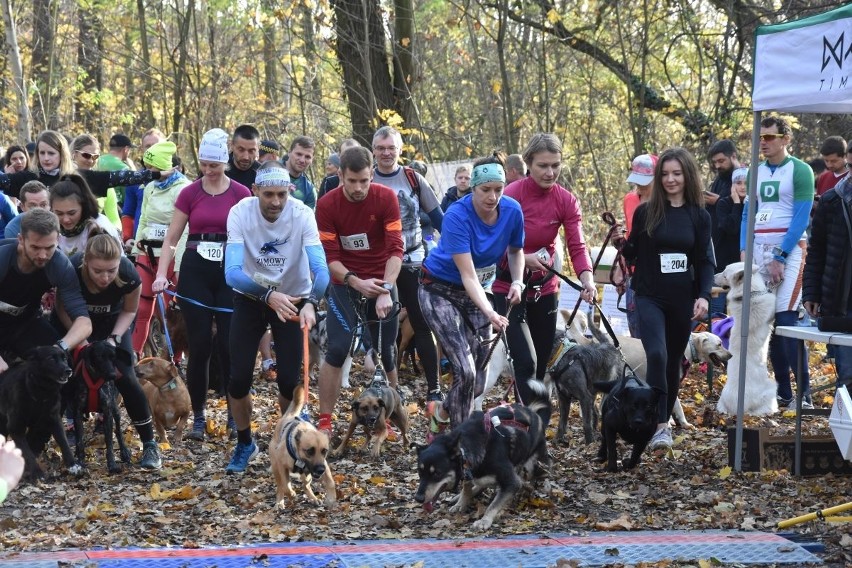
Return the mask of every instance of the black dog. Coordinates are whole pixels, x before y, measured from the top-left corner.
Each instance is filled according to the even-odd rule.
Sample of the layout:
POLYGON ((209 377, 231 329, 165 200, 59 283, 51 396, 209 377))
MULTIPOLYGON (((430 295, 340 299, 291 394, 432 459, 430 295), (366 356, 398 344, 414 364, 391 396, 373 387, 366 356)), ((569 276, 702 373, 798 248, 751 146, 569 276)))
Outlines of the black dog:
POLYGON ((456 488, 463 481, 462 491, 450 512, 464 512, 473 498, 486 487, 497 485, 497 492, 481 519, 472 524, 475 530, 487 530, 524 484, 518 473, 519 468, 529 478, 540 475, 550 466, 550 459, 546 446, 544 421, 550 414, 549 392, 546 386, 538 381, 529 381, 536 396, 527 407, 517 404, 496 407, 485 413, 475 410, 466 421, 449 433, 438 436, 430 446, 417 446, 418 471, 420 482, 414 498, 430 513, 435 501, 443 491, 456 488))
POLYGON ((117 349, 105 341, 96 341, 74 351, 73 377, 63 390, 63 402, 72 412, 76 436, 76 457, 81 464, 85 464, 85 448, 83 418, 84 413, 97 412, 102 413, 105 440, 107 468, 110 473, 121 472, 121 467, 116 463, 112 438, 114 429, 122 462, 129 463, 132 455, 123 438, 120 425, 120 418, 115 381, 119 378, 115 362, 119 360, 127 366, 131 365, 130 356, 126 351, 117 349))
POLYGON ((37 461, 37 457, 43 450, 51 434, 61 450, 64 463, 72 474, 80 474, 84 470, 75 460, 66 437, 61 412, 61 388, 67 383, 72 372, 68 364, 65 352, 56 345, 32 348, 25 355, 23 362, 15 365, 0 376, 0 432, 10 437, 21 450, 25 461, 25 477, 32 479, 44 478, 44 473, 37 461))
POLYGON ((607 461, 606 471, 617 472, 617 461, 616 440, 618 436, 627 442, 633 444, 632 454, 629 459, 623 462, 624 469, 631 469, 638 465, 642 454, 657 429, 657 409, 659 393, 626 369, 622 379, 615 381, 594 383, 595 389, 607 393, 602 402, 601 409, 602 427, 602 441, 598 456, 599 462, 607 461))

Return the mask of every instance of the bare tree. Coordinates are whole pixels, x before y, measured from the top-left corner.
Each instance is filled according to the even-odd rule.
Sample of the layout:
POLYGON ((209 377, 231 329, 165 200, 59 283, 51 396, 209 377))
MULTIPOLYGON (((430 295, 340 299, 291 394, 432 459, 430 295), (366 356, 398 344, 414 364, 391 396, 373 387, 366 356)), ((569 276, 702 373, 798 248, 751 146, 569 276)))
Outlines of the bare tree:
POLYGON ((31 119, 28 106, 27 87, 24 79, 23 68, 20 52, 18 48, 17 28, 10 0, 2 0, 2 5, 8 61, 11 68, 16 101, 18 109, 17 114, 17 137, 20 142, 30 141, 31 131, 31 119))

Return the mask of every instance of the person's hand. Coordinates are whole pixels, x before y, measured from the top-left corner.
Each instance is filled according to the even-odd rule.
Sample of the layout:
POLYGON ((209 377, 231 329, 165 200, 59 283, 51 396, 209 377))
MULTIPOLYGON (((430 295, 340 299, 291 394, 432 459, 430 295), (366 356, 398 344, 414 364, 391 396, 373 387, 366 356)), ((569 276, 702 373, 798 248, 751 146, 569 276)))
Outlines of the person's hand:
POLYGON ((276 314, 281 321, 285 322, 291 320, 299 319, 299 310, 296 304, 301 301, 301 297, 292 297, 280 292, 273 291, 267 299, 267 304, 276 314))
POLYGON ((708 301, 704 298, 699 298, 694 301, 693 316, 692 321, 702 321, 706 319, 709 307, 708 301))
POLYGON ((386 318, 390 312, 393 302, 390 293, 382 289, 384 293, 377 296, 376 303, 376 307, 375 307, 377 316, 382 319, 386 318))
POLYGON ((7 165, 4 170, 5 173, 7 174, 11 174, 16 173, 15 170, 14 166, 10 165, 7 165))
POLYGON ((767 265, 767 270, 771 286, 777 286, 782 282, 784 278, 785 264, 773 259, 767 265))
POLYGON ((0 434, 0 477, 6 481, 8 491, 11 492, 18 484, 23 474, 25 462, 20 449, 16 447, 15 443, 11 439, 7 440, 0 434))
POLYGON ((158 275, 152 283, 151 289, 153 293, 161 293, 166 289, 168 285, 168 281, 166 277, 158 275))
POLYGON ((316 315, 314 305, 307 301, 299 313, 300 328, 310 331, 316 323, 316 315))
POLYGON ((162 170, 159 172, 160 176, 158 180, 163 181, 167 179, 175 172, 176 169, 177 168, 173 167, 167 170, 162 170))
POLYGON ((547 267, 542 263, 537 253, 532 253, 530 254, 525 254, 524 256, 526 269, 534 271, 546 271, 547 267))
POLYGON ((523 297, 523 288, 522 284, 518 283, 513 283, 510 288, 507 294, 507 300, 510 305, 514 305, 519 304, 523 297))
POLYGON ((583 283, 583 291, 580 292, 580 297, 588 303, 592 304, 596 301, 597 295, 597 289, 594 282, 587 282, 589 281, 583 283))
POLYGON ((492 310, 488 315, 489 322, 490 322, 495 332, 499 333, 500 331, 505 330, 509 323, 507 317, 500 315, 496 310, 492 310))
POLYGON ((742 201, 737 191, 735 191, 735 190, 731 192, 731 198, 733 203, 736 204, 740 204, 742 201))
POLYGON ((381 279, 375 278, 361 279, 354 276, 350 276, 349 281, 350 286, 361 293, 365 297, 371 299, 376 298, 382 295, 389 295, 389 291, 384 289, 381 285, 385 282, 381 279))
POLYGON ((803 305, 807 312, 812 318, 816 318, 820 316, 820 302, 806 301, 803 304, 803 305))
POLYGON ((622 229, 623 230, 614 233, 611 240, 612 245, 618 249, 622 249, 626 241, 626 232, 622 229))

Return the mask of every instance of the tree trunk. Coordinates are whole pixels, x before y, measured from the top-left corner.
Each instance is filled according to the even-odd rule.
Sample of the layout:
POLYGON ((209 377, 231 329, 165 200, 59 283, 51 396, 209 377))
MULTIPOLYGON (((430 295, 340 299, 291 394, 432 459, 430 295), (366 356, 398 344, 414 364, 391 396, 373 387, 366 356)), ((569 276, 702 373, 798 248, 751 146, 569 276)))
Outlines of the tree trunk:
POLYGON ((414 26, 414 13, 412 0, 394 0, 394 35, 393 50, 394 72, 393 81, 395 109, 404 119, 411 119, 415 117, 412 89, 416 76, 413 53, 415 27, 414 26))
POLYGON ((144 83, 143 102, 143 117, 145 129, 156 126, 153 109, 152 100, 154 95, 153 84, 153 76, 148 41, 145 0, 137 0, 137 15, 139 24, 140 42, 142 62, 142 75, 144 83))
POLYGON ((389 59, 385 45, 385 38, 377 0, 331 0, 335 13, 336 51, 343 73, 344 84, 354 137, 363 144, 370 145, 373 133, 379 121, 378 111, 382 109, 394 109, 394 89, 388 64, 389 59))
POLYGON ((58 0, 33 0, 33 33, 32 64, 32 76, 35 87, 34 93, 38 98, 33 106, 40 109, 41 121, 44 128, 56 128, 58 121, 55 114, 52 76, 53 72, 55 35, 54 16, 58 0))
POLYGON ((25 143, 31 139, 31 119, 29 111, 27 93, 27 86, 24 80, 23 69, 20 52, 18 48, 17 31, 10 0, 2 0, 2 5, 8 61, 11 68, 15 94, 18 103, 17 122, 17 138, 19 142, 25 143))
POLYGON ((171 132, 180 132, 183 111, 184 91, 184 78, 187 72, 188 48, 189 31, 195 8, 195 4, 194 0, 188 0, 185 11, 181 14, 177 11, 178 19, 180 26, 180 35, 178 49, 179 54, 177 64, 174 69, 174 79, 173 102, 174 106, 172 118, 171 132))
POLYGON ((98 14, 91 8, 79 3, 77 15, 79 38, 77 57, 81 86, 76 97, 76 103, 85 131, 96 134, 100 126, 98 99, 96 95, 102 88, 102 68, 101 64, 102 44, 102 30, 98 14))
MULTIPOLYGON (((278 46, 276 25, 268 25, 263 27, 263 31, 264 87, 264 93, 268 101, 274 106, 279 100, 278 90, 280 87, 278 73, 278 55, 277 50, 278 46)), ((272 0, 262 0, 261 5, 263 11, 268 14, 272 14, 276 3, 272 0)))

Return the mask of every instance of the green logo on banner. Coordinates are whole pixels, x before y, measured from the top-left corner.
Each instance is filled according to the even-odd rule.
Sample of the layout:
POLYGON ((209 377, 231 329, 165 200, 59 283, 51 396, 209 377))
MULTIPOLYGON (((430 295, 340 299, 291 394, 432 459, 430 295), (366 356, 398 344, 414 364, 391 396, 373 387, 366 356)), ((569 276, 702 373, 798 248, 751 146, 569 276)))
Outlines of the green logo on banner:
POLYGON ((776 180, 774 181, 765 181, 761 183, 759 190, 761 202, 780 202, 780 181, 776 180))

